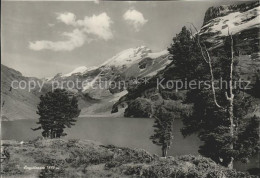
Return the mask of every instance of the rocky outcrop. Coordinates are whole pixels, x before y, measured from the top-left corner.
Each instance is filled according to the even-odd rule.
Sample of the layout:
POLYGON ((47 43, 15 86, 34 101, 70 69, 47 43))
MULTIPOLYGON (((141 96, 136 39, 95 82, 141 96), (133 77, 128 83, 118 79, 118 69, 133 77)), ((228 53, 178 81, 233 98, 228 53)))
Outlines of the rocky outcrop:
POLYGON ((236 47, 238 51, 242 54, 251 54, 259 52, 259 45, 260 11, 259 2, 250 2, 248 3, 244 3, 236 5, 213 7, 209 8, 205 14, 204 23, 199 32, 202 41, 211 49, 220 48, 223 46, 223 42, 225 38, 228 34, 232 34, 236 42, 236 47))
POLYGON ((220 49, 223 47, 224 41, 227 35, 232 34, 234 41, 234 49, 238 56, 238 71, 240 75, 243 80, 249 80, 251 84, 251 88, 255 84, 257 76, 260 76, 260 57, 259 59, 260 49, 260 4, 258 0, 254 2, 249 2, 240 4, 224 6, 214 7, 209 8, 205 14, 204 22, 200 32, 201 39, 207 46, 212 51, 220 49))
POLYGON ((216 7, 210 7, 205 13, 203 24, 203 26, 207 24, 209 21, 218 17, 224 16, 230 13, 235 12, 244 12, 255 7, 259 6, 259 1, 254 1, 256 2, 250 2, 241 4, 233 5, 224 5, 216 7))

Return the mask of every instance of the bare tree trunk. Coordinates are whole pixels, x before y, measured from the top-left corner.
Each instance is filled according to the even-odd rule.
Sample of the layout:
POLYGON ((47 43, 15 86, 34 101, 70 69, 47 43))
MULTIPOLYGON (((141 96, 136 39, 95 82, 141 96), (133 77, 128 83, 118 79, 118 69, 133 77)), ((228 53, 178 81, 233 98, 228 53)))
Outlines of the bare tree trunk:
MULTIPOLYGON (((231 56, 230 73, 230 77, 229 86, 230 92, 229 90, 230 96, 228 96, 227 92, 225 93, 226 97, 226 98, 229 102, 229 106, 228 111, 229 115, 230 127, 230 133, 232 140, 230 147, 231 151, 233 149, 233 145, 234 129, 234 113, 233 109, 234 107, 233 105, 234 101, 233 86, 232 82, 233 78, 233 66, 234 60, 233 53, 233 39, 232 35, 230 35, 231 41, 231 56)), ((233 157, 231 157, 231 160, 228 166, 228 168, 233 169, 233 157)))
MULTIPOLYGON (((233 78, 233 68, 234 60, 233 39, 232 35, 233 34, 229 35, 231 40, 231 58, 230 69, 230 73, 229 80, 230 78, 229 85, 229 95, 230 95, 229 97, 227 92, 225 92, 226 99, 229 101, 228 112, 228 119, 230 122, 230 133, 232 140, 232 141, 230 144, 230 148, 232 151, 233 147, 234 128, 234 110, 233 112, 234 106, 234 101, 233 86, 232 82, 233 78)), ((206 47, 203 48, 205 48, 206 56, 204 54, 203 50, 198 37, 198 44, 201 50, 202 55, 204 60, 209 66, 210 73, 211 77, 211 84, 214 102, 217 107, 220 108, 225 109, 217 103, 216 94, 214 83, 214 76, 212 64, 212 60, 206 47)), ((232 156, 229 165, 228 163, 228 168, 233 169, 233 162, 234 158, 232 156)))
POLYGON ((167 155, 167 147, 166 146, 162 146, 162 157, 166 157, 167 155))
MULTIPOLYGON (((230 149, 233 150, 233 145, 234 129, 234 118, 233 107, 233 103, 234 97, 233 93, 231 93, 231 97, 228 97, 226 94, 228 101, 229 99, 229 106, 228 111, 229 115, 230 127, 230 133, 232 140, 230 144, 230 149)), ((228 163, 228 168, 233 169, 233 162, 234 158, 232 156, 229 165, 228 163)))
POLYGON ((50 138, 53 139, 53 129, 51 129, 50 134, 50 138))
POLYGON ((56 135, 56 130, 54 130, 53 133, 53 138, 57 138, 56 137, 57 133, 56 135))
POLYGON ((165 157, 165 154, 164 147, 162 147, 162 157, 165 157))
MULTIPOLYGON (((233 145, 234 129, 234 121, 233 106, 233 97, 234 99, 233 95, 234 96, 231 92, 231 97, 228 98, 229 102, 229 106, 228 110, 230 123, 230 133, 232 140, 230 144, 230 149, 233 150, 233 145)), ((233 159, 235 158, 231 157, 230 163, 228 164, 228 168, 233 169, 233 159)))

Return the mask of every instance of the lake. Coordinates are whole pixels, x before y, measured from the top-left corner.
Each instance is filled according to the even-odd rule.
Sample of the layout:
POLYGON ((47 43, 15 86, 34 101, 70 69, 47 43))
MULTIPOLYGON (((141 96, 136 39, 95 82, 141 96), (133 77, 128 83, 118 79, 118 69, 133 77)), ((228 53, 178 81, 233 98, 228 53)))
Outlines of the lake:
MULTIPOLYGON (((153 119, 141 118, 98 118, 78 118, 76 125, 69 129, 65 129, 65 131, 68 135, 62 138, 67 139, 81 139, 94 140, 100 142, 104 144, 110 144, 118 146, 134 148, 139 148, 144 149, 151 153, 161 155, 161 151, 160 147, 156 146, 152 142, 149 138, 153 133, 153 119)), ((17 121, 2 121, 2 140, 12 140, 25 141, 37 138, 39 136, 41 136, 41 131, 34 131, 30 128, 37 128, 36 120, 19 120, 17 121)), ((169 156, 183 155, 190 154, 194 155, 198 155, 198 148, 201 143, 199 139, 196 135, 189 136, 185 138, 181 134, 180 130, 182 127, 182 120, 174 120, 174 137, 172 145, 168 153, 169 156)), ((257 158, 252 158, 249 164, 243 164, 238 162, 234 164, 235 168, 242 171, 250 168, 259 166, 259 162, 257 158)))

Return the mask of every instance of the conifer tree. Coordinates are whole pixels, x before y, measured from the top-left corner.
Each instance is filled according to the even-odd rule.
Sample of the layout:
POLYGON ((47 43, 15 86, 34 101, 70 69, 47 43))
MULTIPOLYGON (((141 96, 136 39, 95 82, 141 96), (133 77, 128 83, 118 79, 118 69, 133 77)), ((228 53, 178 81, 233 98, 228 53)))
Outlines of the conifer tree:
POLYGON ((156 113, 154 117, 155 118, 153 127, 155 128, 154 131, 154 133, 150 138, 155 145, 161 146, 162 152, 162 157, 166 157, 167 155, 167 151, 170 147, 172 142, 173 136, 173 122, 174 120, 172 114, 165 110, 167 109, 160 107, 156 113))
MULTIPOLYGON (((236 66, 238 62, 234 56, 235 44, 231 35, 225 39, 224 47, 217 49, 214 51, 209 51, 207 46, 199 41, 199 33, 193 36, 190 32, 191 35, 184 35, 178 34, 177 37, 184 36, 190 39, 184 40, 175 40, 168 51, 173 55, 174 69, 185 66, 193 66, 193 69, 187 68, 187 73, 191 72, 190 78, 196 80, 210 81, 210 89, 205 85, 195 90, 189 90, 187 95, 186 102, 193 103, 193 110, 192 114, 187 116, 183 115, 184 119, 183 121, 184 125, 182 132, 184 136, 194 133, 199 133, 199 138, 203 141, 203 145, 200 146, 199 152, 203 155, 212 159, 216 162, 231 168, 233 167, 233 160, 243 160, 247 159, 254 154, 259 146, 259 142, 257 140, 259 137, 256 133, 259 128, 259 122, 255 121, 258 119, 247 119, 246 115, 253 109, 250 97, 245 97, 239 92, 239 88, 234 88, 234 82, 240 77, 236 71, 236 66), (217 90, 214 86, 214 81, 222 79, 227 82, 226 85, 217 90), (187 49, 186 41, 190 41, 189 49, 194 56, 180 53, 174 54, 177 51, 185 51, 179 48, 187 49), (253 133, 256 139, 251 139, 250 144, 244 139, 250 137, 253 133), (245 125, 254 130, 244 129, 245 125), (251 127, 253 122, 256 127, 251 127), (180 62, 184 56, 186 59, 180 62), (245 148, 247 148, 247 154, 245 154, 245 148)), ((184 27, 181 33, 186 34, 188 30, 184 27)))
POLYGON ((40 115, 39 122, 36 123, 41 125, 41 126, 32 130, 36 130, 43 129, 42 136, 48 138, 58 138, 64 135, 65 135, 64 130, 66 127, 69 128, 74 125, 75 125, 76 119, 79 115, 80 114, 80 110, 78 108, 78 102, 76 97, 74 96, 70 96, 68 92, 64 89, 56 89, 52 92, 48 92, 44 97, 43 94, 40 98, 40 104, 39 102, 37 114, 40 115))

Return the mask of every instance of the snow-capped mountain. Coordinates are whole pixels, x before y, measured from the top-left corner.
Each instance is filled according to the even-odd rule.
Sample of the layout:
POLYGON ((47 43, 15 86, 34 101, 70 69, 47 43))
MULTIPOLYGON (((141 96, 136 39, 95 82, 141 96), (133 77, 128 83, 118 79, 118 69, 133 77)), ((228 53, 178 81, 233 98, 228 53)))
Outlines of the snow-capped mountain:
POLYGON ((106 87, 99 87, 100 81, 115 82, 126 82, 132 78, 141 77, 151 77, 159 71, 164 69, 167 64, 169 63, 167 50, 154 53, 148 48, 144 46, 132 48, 123 51, 110 58, 103 63, 96 67, 81 66, 66 74, 59 73, 52 77, 45 78, 41 80, 36 78, 30 78, 22 76, 22 74, 12 69, 2 65, 2 95, 3 100, 2 107, 3 117, 10 120, 26 119, 28 115, 33 118, 37 118, 36 111, 39 100, 39 96, 51 90, 52 82, 55 81, 88 81, 82 88, 75 88, 69 91, 74 93, 78 97, 79 105, 82 110, 81 114, 86 115, 106 114, 110 114, 113 104, 118 101, 118 99, 127 94, 126 88, 120 86, 116 88, 106 87), (28 90, 18 90, 10 89, 10 84, 12 80, 34 80, 42 82, 45 82, 42 93, 35 90, 28 92, 28 90), (15 105, 15 101, 24 104, 15 105), (95 86, 95 89, 89 86, 95 86))
POLYGON ((71 72, 67 74, 63 75, 58 75, 51 80, 74 80, 78 79, 88 81, 85 86, 82 86, 82 92, 89 93, 91 97, 98 99, 105 98, 108 96, 106 95, 117 93, 122 91, 125 89, 113 90, 110 88, 100 90, 94 89, 96 90, 91 89, 91 86, 100 85, 100 81, 105 81, 109 82, 118 81, 127 81, 131 78, 144 77, 151 77, 161 70, 165 68, 170 62, 168 59, 168 51, 166 50, 159 52, 153 53, 149 48, 144 46, 139 46, 141 47, 132 48, 124 50, 121 52, 110 58, 103 63, 97 67, 88 67, 84 66, 77 68, 71 72))
POLYGON ((79 67, 73 70, 72 72, 62 75, 62 77, 68 77, 74 74, 83 74, 89 71, 94 70, 98 67, 93 66, 91 67, 82 66, 80 67, 79 67))
POLYGON ((151 78, 166 67, 171 61, 168 59, 169 55, 168 51, 166 50, 154 53, 148 48, 144 46, 139 46, 141 47, 127 49, 117 54, 100 65, 97 69, 87 72, 85 72, 82 76, 84 80, 88 80, 90 81, 87 85, 83 87, 82 92, 87 93, 90 97, 94 99, 101 100, 102 102, 93 105, 87 108, 82 109, 82 114, 93 114, 103 112, 110 114, 113 104, 117 102, 120 98, 127 94, 127 86, 121 85, 117 85, 117 87, 104 87, 102 82, 112 82, 128 84, 132 82, 132 79, 141 78, 151 78), (103 86, 101 87, 95 87, 95 89, 92 88, 93 84, 95 86, 103 86))
POLYGON ((132 68, 136 65, 140 70, 135 70, 135 73, 131 74, 133 78, 134 77, 141 76, 145 76, 142 74, 146 73, 147 76, 151 76, 155 74, 159 71, 163 69, 169 62, 168 57, 167 59, 168 53, 167 49, 159 52, 157 52, 153 53, 152 50, 145 46, 141 46, 139 47, 126 49, 105 61, 105 62, 96 67, 96 66, 89 67, 87 66, 81 66, 73 70, 72 72, 65 74, 58 73, 53 77, 49 77, 46 79, 47 81, 58 80, 66 80, 67 78, 71 78, 72 76, 79 77, 89 76, 89 73, 93 73, 95 71, 99 71, 97 75, 100 73, 100 76, 102 76, 110 70, 119 70, 127 72, 127 69, 132 68), (154 71, 150 66, 158 63, 161 63, 154 68, 154 71), (165 60, 161 59, 161 57, 165 57, 165 60), (150 62, 153 61, 152 63, 150 62), (149 66, 149 71, 148 69, 149 66))
POLYGON ((153 52, 150 49, 145 46, 141 46, 136 48, 131 48, 123 51, 119 53, 113 57, 104 62, 101 66, 115 66, 117 67, 122 66, 124 65, 129 67, 129 66, 133 64, 137 61, 144 57, 146 57, 149 53, 153 52))

